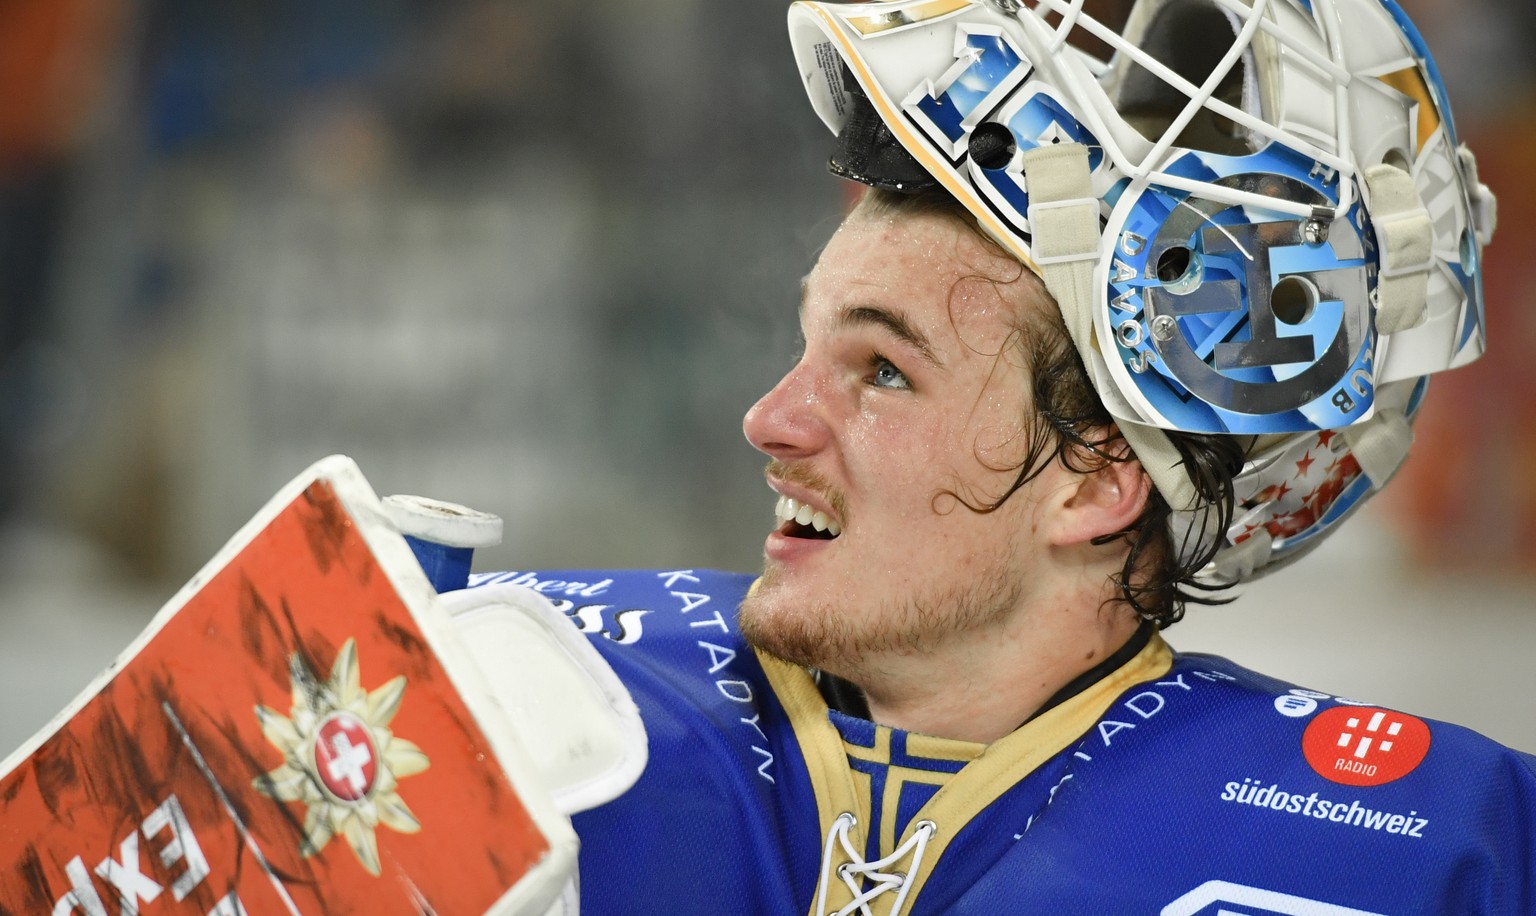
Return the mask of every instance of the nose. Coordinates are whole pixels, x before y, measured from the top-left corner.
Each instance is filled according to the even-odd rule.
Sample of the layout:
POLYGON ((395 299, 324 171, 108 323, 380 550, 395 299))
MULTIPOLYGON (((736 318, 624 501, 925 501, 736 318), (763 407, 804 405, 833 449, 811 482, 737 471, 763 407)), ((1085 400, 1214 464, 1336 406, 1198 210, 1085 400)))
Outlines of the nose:
POLYGON ((826 445, 829 433, 823 414, 822 396, 812 369, 802 360, 789 372, 746 413, 742 429, 749 442, 758 450, 772 457, 787 460, 806 457, 815 453, 826 445))

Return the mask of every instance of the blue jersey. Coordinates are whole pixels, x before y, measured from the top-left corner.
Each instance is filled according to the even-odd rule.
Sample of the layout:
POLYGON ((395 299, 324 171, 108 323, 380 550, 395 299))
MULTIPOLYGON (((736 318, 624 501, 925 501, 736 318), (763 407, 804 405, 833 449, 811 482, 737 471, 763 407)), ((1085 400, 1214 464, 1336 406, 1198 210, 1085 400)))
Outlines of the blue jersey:
POLYGON ((478 577, 476 583, 514 581, 540 590, 585 631, 632 693, 648 732, 651 759, 635 787, 610 804, 576 815, 584 914, 828 914, 862 900, 873 914, 1243 914, 1536 914, 1536 760, 1459 727, 1295 687, 1212 656, 1174 653, 1158 636, 1101 679, 988 746, 901 732, 829 709, 808 671, 750 650, 739 637, 734 616, 752 577, 700 570, 509 573, 478 577))

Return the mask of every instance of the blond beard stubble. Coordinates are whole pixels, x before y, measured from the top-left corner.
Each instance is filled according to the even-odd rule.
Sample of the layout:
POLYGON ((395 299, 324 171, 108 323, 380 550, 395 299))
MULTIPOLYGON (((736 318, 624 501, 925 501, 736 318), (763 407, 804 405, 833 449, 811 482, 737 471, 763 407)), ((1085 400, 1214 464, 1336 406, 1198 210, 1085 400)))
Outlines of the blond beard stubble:
POLYGON ((1008 615, 1022 597, 1021 573, 1001 557, 990 563, 986 573, 971 580, 885 604, 872 614, 846 614, 831 600, 812 607, 774 607, 785 599, 773 593, 780 590, 780 571, 770 564, 740 607, 739 624, 744 640, 755 648, 795 664, 826 671, 858 684, 881 656, 918 654, 938 643, 946 635, 988 626, 1008 615))

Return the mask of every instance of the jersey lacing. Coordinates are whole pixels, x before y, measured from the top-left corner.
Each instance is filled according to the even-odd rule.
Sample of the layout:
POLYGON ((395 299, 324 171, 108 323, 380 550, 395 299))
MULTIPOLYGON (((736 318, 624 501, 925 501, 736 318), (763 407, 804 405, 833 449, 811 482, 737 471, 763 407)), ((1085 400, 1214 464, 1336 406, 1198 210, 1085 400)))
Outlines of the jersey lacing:
POLYGON ((868 904, 887 891, 895 891, 896 897, 888 916, 898 916, 912 885, 912 877, 918 872, 926 846, 937 830, 936 824, 929 820, 920 821, 911 836, 888 855, 875 861, 866 861, 849 840, 849 830, 858 823, 853 814, 845 812, 839 815, 829 830, 823 855, 816 912, 818 916, 874 916, 868 904), (829 914, 826 908, 827 891, 832 875, 833 853, 838 844, 848 861, 837 867, 836 874, 847 886, 853 895, 852 902, 829 914), (906 872, 885 871, 911 853, 911 861, 906 872))

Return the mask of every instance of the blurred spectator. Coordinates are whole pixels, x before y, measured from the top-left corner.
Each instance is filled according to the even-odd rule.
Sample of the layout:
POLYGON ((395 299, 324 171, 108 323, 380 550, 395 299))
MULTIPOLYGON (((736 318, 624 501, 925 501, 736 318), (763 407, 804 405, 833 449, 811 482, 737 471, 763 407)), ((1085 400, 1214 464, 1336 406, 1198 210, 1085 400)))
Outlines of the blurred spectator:
POLYGON ((0 4, 0 158, 0 520, 6 516, 30 481, 29 442, 48 403, 44 335, 48 332, 52 286, 66 198, 69 160, 102 94, 104 68, 124 17, 117 0, 11 0, 0 4))
POLYGON ((1476 151, 1481 179, 1497 194, 1500 221, 1483 266, 1489 351, 1476 363, 1434 379, 1417 425, 1413 454, 1402 470, 1402 480, 1386 491, 1384 503, 1398 519, 1415 568, 1466 569, 1510 572, 1536 570, 1536 397, 1536 363, 1529 354, 1536 341, 1536 277, 1525 264, 1536 241, 1536 183, 1531 182, 1536 136, 1536 8, 1526 0, 1404 0, 1403 6, 1418 23, 1447 80, 1461 140, 1476 151))

